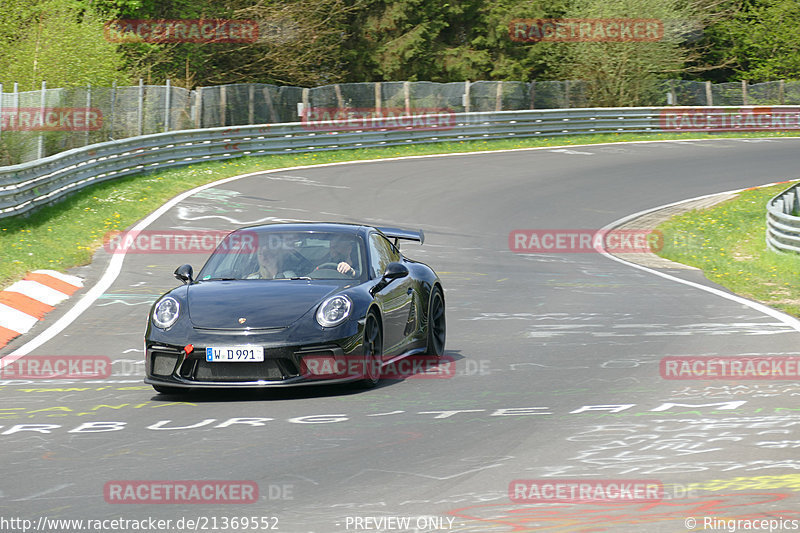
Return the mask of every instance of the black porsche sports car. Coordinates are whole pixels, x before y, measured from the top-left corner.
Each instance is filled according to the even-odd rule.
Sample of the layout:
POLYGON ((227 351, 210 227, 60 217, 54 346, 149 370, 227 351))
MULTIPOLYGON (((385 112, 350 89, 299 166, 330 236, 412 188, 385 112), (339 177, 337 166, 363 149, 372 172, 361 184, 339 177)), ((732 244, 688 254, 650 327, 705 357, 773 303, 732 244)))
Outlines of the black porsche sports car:
POLYGON ((438 275, 426 264, 405 258, 398 249, 399 240, 424 241, 424 232, 336 223, 296 223, 262 225, 238 229, 225 237, 195 278, 191 265, 184 265, 175 270, 175 277, 185 283, 160 297, 151 308, 145 337, 146 379, 158 392, 171 393, 197 387, 269 387, 357 381, 368 387, 378 384, 383 368, 405 357, 420 355, 437 358, 443 354, 446 332, 444 291, 438 275))

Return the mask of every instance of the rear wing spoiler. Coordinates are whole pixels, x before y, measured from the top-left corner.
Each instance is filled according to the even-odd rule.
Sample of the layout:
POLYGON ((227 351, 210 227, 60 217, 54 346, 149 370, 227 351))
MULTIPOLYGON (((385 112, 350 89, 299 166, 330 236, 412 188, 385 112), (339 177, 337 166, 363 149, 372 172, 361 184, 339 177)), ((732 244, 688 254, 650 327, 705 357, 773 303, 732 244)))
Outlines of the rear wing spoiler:
POLYGON ((387 237, 394 240, 395 247, 399 249, 398 243, 400 239, 405 240, 416 241, 423 245, 424 239, 424 234, 423 230, 413 231, 396 228, 382 227, 378 227, 377 229, 383 233, 387 237))

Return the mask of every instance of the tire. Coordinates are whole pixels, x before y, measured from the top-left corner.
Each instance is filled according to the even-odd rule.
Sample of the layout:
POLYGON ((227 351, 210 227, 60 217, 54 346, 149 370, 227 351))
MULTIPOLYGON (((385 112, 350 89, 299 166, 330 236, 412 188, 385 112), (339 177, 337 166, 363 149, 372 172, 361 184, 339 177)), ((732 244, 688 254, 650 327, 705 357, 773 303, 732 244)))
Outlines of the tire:
POLYGON ((365 370, 364 378, 357 383, 363 388, 372 388, 376 386, 381 378, 381 362, 383 351, 383 334, 380 320, 374 311, 369 311, 365 322, 363 346, 365 370))
POLYGON ((437 286, 433 290, 430 303, 428 308, 427 331, 427 340, 426 355, 440 357, 444 354, 444 350, 446 337, 446 324, 445 307, 441 289, 437 286))

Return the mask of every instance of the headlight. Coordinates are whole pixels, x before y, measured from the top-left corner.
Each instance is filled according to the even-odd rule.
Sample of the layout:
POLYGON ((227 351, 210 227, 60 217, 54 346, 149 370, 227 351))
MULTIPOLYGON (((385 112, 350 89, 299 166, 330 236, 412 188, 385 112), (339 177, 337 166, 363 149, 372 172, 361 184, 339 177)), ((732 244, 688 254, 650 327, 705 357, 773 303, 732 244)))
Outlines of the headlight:
POLYGON ((173 297, 165 297, 156 306, 153 312, 153 321, 156 326, 163 329, 168 328, 173 325, 178 318, 180 307, 178 302, 173 297))
POLYGON ((338 295, 327 299, 319 307, 316 314, 316 319, 319 324, 324 327, 332 327, 341 323, 349 316, 352 304, 351 300, 346 296, 342 295, 338 295))

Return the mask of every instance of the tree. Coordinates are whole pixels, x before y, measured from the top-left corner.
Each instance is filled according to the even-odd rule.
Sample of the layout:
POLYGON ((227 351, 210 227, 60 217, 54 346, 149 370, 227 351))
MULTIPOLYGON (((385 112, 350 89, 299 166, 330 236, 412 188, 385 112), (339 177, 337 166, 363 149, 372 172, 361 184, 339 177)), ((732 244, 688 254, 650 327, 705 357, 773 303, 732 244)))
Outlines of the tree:
POLYGON ((208 57, 204 65, 214 69, 214 75, 207 78, 212 82, 221 83, 256 81, 310 86, 342 81, 346 76, 345 66, 342 61, 348 29, 348 17, 361 6, 361 1, 329 0, 279 0, 272 2, 259 1, 253 4, 248 0, 242 0, 242 5, 236 5, 233 10, 233 17, 258 21, 260 30, 258 39, 255 43, 221 48, 213 57, 208 57))
POLYGON ((752 0, 745 3, 732 19, 722 22, 716 29, 718 50, 724 59, 733 64, 734 75, 739 79, 745 79, 753 81, 766 81, 784 79, 800 79, 800 0, 752 0))
POLYGON ((560 59, 557 55, 558 45, 546 42, 527 43, 516 40, 513 31, 514 23, 529 20, 562 18, 568 7, 568 0, 551 0, 545 3, 526 0, 498 0, 494 2, 485 2, 482 8, 482 15, 486 21, 486 31, 472 41, 475 45, 488 51, 491 57, 491 67, 482 79, 527 81, 550 78, 554 73, 554 64, 560 59))
POLYGON ((367 0, 351 20, 351 36, 348 40, 344 60, 348 67, 347 81, 382 81, 421 80, 443 82, 478 79, 491 69, 491 57, 488 51, 474 44, 472 40, 486 29, 480 9, 483 3, 479 0, 452 0, 448 2, 432 2, 424 0, 367 0))
POLYGON ((258 38, 251 42, 230 43, 212 42, 191 42, 169 43, 143 42, 122 44, 128 67, 136 75, 158 84, 169 78, 176 84, 190 88, 196 85, 208 85, 251 82, 275 83, 293 85, 318 85, 344 79, 343 48, 348 29, 346 17, 360 6, 360 0, 182 0, 166 3, 157 3, 151 0, 108 0, 110 8, 117 9, 122 19, 230 19, 254 21, 258 24, 258 38))
POLYGON ((103 29, 106 18, 98 13, 70 0, 15 0, 4 6, 3 22, 0 26, 0 82, 7 84, 18 82, 21 90, 36 90, 44 79, 50 87, 65 87, 88 84, 109 86, 115 80, 121 83, 129 83, 129 77, 123 70, 123 59, 116 46, 105 39, 103 29))
POLYGON ((631 18, 657 20, 663 24, 663 37, 657 40, 627 40, 623 42, 569 42, 559 43, 561 57, 553 73, 562 79, 585 80, 586 93, 591 106, 634 106, 651 104, 660 92, 659 81, 668 78, 675 78, 687 71, 687 65, 696 58, 696 53, 691 46, 683 46, 713 18, 720 15, 713 2, 704 0, 572 0, 565 16, 569 18, 596 19, 631 18))

